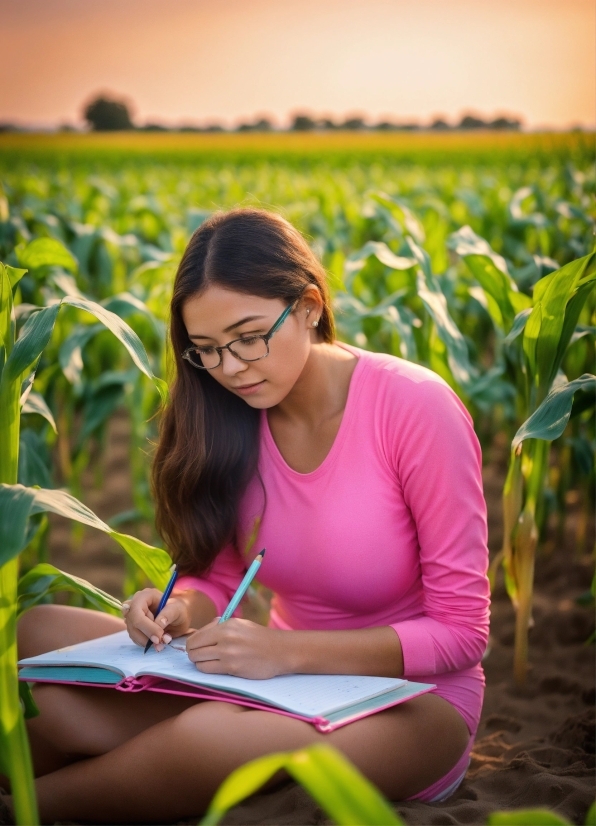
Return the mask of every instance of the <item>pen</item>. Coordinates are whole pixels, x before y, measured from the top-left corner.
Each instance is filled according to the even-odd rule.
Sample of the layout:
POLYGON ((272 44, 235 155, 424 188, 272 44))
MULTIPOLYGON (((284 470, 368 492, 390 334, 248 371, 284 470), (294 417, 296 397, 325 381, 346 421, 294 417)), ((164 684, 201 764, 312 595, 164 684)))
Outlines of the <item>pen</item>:
POLYGON ((237 607, 259 569, 266 550, 265 547, 255 558, 250 566, 227 607, 220 618, 219 624, 229 619, 237 607))
MULTIPOLYGON (((165 606, 170 596, 176 581, 178 574, 177 568, 175 566, 172 574, 158 606, 157 611, 154 616, 154 621, 165 606)), ((144 649, 144 653, 145 655, 153 644, 149 638, 144 649)))

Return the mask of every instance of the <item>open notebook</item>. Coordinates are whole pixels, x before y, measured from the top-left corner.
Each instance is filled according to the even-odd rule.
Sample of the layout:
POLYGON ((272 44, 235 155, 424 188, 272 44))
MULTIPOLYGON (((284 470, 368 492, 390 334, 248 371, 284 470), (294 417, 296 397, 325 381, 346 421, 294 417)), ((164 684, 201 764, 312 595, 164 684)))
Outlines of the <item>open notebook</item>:
POLYGON ((19 661, 21 680, 33 682, 54 682, 115 688, 122 691, 135 692, 147 690, 229 702, 283 714, 310 722, 321 732, 327 732, 360 718, 405 701, 433 689, 435 685, 411 682, 401 679, 365 676, 290 674, 262 680, 255 680, 225 675, 213 675, 200 672, 188 658, 181 644, 175 642, 159 653, 152 648, 146 655, 130 639, 125 631, 19 661))

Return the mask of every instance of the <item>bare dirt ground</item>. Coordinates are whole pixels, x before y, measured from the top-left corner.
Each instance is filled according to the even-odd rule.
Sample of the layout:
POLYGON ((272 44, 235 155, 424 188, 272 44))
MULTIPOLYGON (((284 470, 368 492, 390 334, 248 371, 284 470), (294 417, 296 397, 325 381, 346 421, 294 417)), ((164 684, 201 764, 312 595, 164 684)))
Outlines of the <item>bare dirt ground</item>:
MULTIPOLYGON (((396 803, 396 809, 408 824, 483 824, 491 811, 544 805, 580 825, 594 797, 595 705, 594 646, 586 643, 594 627, 594 607, 576 602, 590 587, 594 566, 592 553, 576 551, 577 517, 571 504, 563 542, 554 542, 554 529, 549 531, 537 562, 533 629, 530 633, 530 666, 526 688, 516 689, 512 678, 514 613, 500 578, 493 592, 490 649, 484 663, 487 683, 484 710, 470 769, 462 786, 448 801, 437 805, 414 802, 396 803)), ((51 562, 120 597, 124 567, 121 550, 105 535, 89 530, 74 549, 70 525, 57 517, 52 523, 51 562)), ((291 782, 274 791, 254 796, 227 815, 225 824, 318 824, 330 822, 305 791, 291 782)), ((130 476, 128 470, 128 422, 119 416, 111 425, 107 450, 103 454, 104 485, 101 491, 87 491, 83 500, 105 519, 132 506, 130 476)), ((492 554, 500 547, 502 534, 500 498, 504 474, 502 452, 496 449, 483 475, 489 514, 489 544, 492 554)), ((593 526, 591 522, 584 548, 593 547, 593 526)))

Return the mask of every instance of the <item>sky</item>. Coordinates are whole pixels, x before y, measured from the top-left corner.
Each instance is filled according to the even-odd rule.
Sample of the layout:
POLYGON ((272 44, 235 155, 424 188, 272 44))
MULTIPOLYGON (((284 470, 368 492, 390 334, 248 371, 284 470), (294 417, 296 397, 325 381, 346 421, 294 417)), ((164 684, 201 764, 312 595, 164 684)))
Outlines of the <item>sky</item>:
POLYGON ((595 0, 0 0, 2 55, 0 62, 0 121, 51 127, 62 123, 81 124, 83 103, 102 91, 130 102, 137 123, 156 122, 170 124, 220 122, 229 127, 265 114, 282 127, 296 111, 339 118, 361 114, 373 122, 382 119, 427 122, 440 115, 452 122, 468 111, 490 118, 501 114, 520 116, 528 128, 590 126, 596 122, 595 0))

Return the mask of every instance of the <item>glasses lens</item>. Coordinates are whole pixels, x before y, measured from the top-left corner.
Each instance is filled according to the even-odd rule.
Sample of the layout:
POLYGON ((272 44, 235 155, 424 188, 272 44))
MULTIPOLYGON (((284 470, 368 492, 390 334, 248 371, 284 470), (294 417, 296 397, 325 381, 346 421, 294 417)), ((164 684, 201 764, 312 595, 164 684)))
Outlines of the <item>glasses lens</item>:
POLYGON ((218 351, 212 347, 202 347, 187 351, 188 360, 196 367, 210 369, 217 367, 220 361, 220 357, 218 351))
POLYGON ((268 352, 267 344, 263 337, 258 336, 242 339, 235 341, 230 349, 237 357, 245 361, 254 361, 266 356, 268 352))

